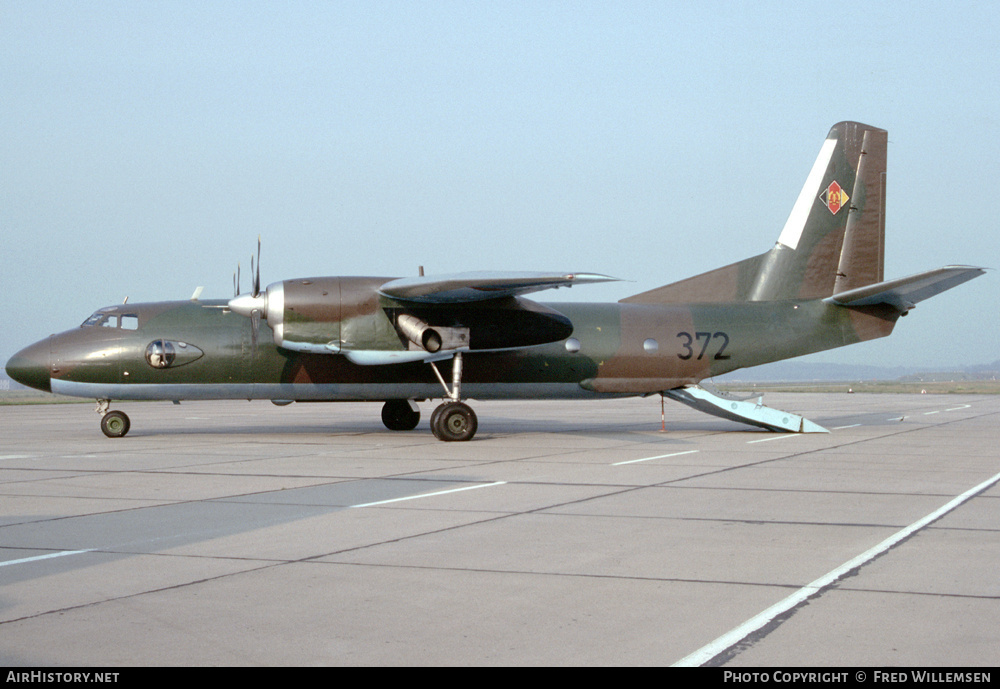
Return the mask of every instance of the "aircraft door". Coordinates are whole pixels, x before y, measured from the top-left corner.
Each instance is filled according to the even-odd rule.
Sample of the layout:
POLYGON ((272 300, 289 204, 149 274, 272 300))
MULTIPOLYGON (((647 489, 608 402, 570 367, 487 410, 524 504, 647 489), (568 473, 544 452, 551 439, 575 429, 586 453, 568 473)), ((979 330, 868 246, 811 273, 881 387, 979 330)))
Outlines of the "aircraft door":
POLYGON ((139 341, 137 332, 139 319, 135 313, 118 313, 118 355, 114 357, 118 365, 118 373, 122 383, 132 383, 136 372, 132 370, 141 365, 144 358, 143 345, 139 341))

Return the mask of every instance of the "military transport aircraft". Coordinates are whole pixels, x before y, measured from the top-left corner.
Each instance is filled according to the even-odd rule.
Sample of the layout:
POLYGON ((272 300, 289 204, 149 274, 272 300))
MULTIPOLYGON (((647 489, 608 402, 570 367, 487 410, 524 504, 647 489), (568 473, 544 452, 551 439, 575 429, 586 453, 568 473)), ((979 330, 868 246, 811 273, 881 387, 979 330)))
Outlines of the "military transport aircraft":
POLYGON ((47 338, 18 352, 5 367, 11 377, 25 385, 59 394, 97 398, 103 432, 110 437, 124 437, 131 425, 125 413, 109 410, 110 400, 267 399, 277 402, 383 400, 382 421, 390 430, 413 430, 421 418, 416 402, 442 398, 430 418, 430 428, 441 441, 469 441, 479 422, 464 399, 574 399, 662 394, 703 410, 773 430, 824 431, 805 419, 749 402, 720 398, 697 384, 704 379, 738 369, 886 336, 916 303, 983 274, 981 267, 951 266, 884 282, 883 271, 887 131, 854 122, 833 125, 774 247, 761 255, 612 303, 538 303, 523 296, 536 291, 613 280, 600 274, 479 272, 417 277, 319 277, 278 281, 261 290, 259 251, 251 292, 229 300, 199 300, 119 305, 99 309, 77 328, 47 338))

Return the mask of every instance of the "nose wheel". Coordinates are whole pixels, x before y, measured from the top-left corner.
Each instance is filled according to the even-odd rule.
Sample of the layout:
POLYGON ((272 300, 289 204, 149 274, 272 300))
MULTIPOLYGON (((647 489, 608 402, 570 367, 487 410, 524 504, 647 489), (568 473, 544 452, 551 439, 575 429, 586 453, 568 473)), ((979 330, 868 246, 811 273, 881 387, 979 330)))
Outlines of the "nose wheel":
POLYGON ((123 412, 115 410, 109 412, 102 417, 101 422, 101 430, 108 438, 117 438, 125 436, 130 429, 130 418, 123 412))
POLYGON ((110 438, 119 438, 124 436, 130 431, 130 419, 124 412, 117 410, 108 410, 110 400, 98 400, 96 411, 102 415, 100 426, 103 433, 110 438))

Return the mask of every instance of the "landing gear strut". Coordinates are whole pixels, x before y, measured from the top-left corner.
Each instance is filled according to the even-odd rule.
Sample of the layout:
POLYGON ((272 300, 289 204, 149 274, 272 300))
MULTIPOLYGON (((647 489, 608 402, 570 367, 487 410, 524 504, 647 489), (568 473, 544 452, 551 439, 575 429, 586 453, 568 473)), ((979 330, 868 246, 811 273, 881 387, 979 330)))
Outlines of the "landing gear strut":
POLYGON ((445 390, 448 400, 437 407, 432 414, 430 422, 431 430, 438 439, 446 442, 471 440, 478 428, 478 421, 473 409, 461 401, 462 356, 461 352, 456 352, 452 362, 452 385, 450 390, 433 361, 429 363, 445 390))
POLYGON ((98 399, 95 411, 103 416, 100 423, 102 432, 109 438, 117 438, 125 436, 130 431, 130 418, 123 412, 116 410, 109 411, 110 400, 104 399, 98 399))

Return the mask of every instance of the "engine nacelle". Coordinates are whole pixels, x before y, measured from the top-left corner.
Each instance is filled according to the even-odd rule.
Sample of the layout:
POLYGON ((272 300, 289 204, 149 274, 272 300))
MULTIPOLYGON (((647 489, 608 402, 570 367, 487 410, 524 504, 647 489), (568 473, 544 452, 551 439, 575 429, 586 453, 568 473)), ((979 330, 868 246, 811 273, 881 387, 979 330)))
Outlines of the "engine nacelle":
POLYGON ((255 309, 272 330, 274 344, 294 351, 329 354, 346 350, 391 349, 400 347, 399 337, 379 303, 378 287, 390 278, 321 277, 290 280, 270 284, 259 296, 243 295, 230 301, 229 306, 235 312, 252 318, 255 309))

